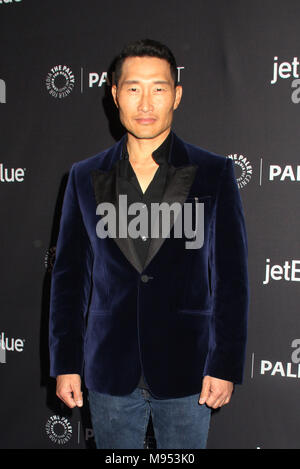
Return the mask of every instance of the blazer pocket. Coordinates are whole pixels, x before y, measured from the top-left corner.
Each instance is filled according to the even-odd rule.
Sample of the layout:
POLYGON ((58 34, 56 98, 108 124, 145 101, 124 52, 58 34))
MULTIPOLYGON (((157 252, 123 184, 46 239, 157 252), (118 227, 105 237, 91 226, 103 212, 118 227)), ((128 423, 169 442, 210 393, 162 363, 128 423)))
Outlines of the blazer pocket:
POLYGON ((194 207, 196 204, 197 203, 204 203, 205 206, 210 206, 213 196, 209 195, 205 196, 189 196, 185 199, 184 203, 192 203, 194 207))
POLYGON ((180 314, 185 314, 190 315, 188 314, 197 315, 201 316, 202 315, 207 316, 211 316, 213 313, 213 311, 209 309, 179 309, 177 312, 180 314))
POLYGON ((204 200, 209 199, 213 197, 212 195, 196 196, 197 195, 193 196, 188 196, 186 199, 186 201, 190 200, 194 200, 198 202, 201 201, 206 201, 204 200))
POLYGON ((111 310, 103 309, 92 309, 89 311, 89 315, 92 316, 108 316, 112 314, 111 310))
POLYGON ((188 196, 185 200, 184 202, 192 202, 196 203, 196 202, 200 203, 201 202, 205 203, 209 203, 213 197, 212 195, 206 195, 204 196, 188 196))

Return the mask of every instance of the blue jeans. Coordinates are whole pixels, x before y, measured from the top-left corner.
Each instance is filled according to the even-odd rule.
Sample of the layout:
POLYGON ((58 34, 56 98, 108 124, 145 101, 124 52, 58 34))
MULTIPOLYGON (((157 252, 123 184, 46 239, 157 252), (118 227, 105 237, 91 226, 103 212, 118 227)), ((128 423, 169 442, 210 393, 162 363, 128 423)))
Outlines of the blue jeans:
POLYGON ((208 435, 211 413, 211 409, 198 403, 200 393, 181 398, 165 399, 156 399, 146 390, 137 387, 131 394, 124 396, 113 396, 88 390, 91 416, 97 449, 143 449, 149 417, 151 412, 153 426, 157 449, 205 449, 208 435))

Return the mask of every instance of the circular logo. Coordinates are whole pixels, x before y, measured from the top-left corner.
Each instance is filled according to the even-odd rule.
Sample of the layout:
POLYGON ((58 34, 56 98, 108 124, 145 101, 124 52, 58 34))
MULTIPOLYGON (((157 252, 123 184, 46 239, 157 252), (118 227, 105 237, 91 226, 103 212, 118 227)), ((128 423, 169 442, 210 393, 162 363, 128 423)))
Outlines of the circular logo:
POLYGON ((45 426, 46 432, 49 438, 52 442, 57 444, 62 445, 66 443, 71 439, 72 435, 72 427, 69 421, 64 417, 59 416, 55 415, 49 418, 45 426))
POLYGON ((48 272, 50 272, 52 271, 55 260, 56 250, 56 246, 52 247, 51 247, 47 250, 44 261, 45 267, 48 272))
POLYGON ((251 164, 247 158, 244 155, 232 154, 227 157, 232 159, 236 167, 240 168, 239 169, 240 173, 236 178, 238 186, 240 189, 244 187, 250 180, 252 176, 253 169, 251 164))
POLYGON ((52 97, 61 99, 67 97, 72 91, 75 85, 75 79, 74 75, 72 71, 68 66, 64 65, 57 65, 52 68, 48 74, 46 78, 46 87, 49 93, 52 97))

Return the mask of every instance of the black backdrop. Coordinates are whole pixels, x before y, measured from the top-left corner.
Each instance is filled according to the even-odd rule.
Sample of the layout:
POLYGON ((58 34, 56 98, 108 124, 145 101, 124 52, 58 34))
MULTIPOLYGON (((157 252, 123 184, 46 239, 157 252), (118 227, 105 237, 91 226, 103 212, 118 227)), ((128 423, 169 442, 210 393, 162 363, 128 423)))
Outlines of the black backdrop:
POLYGON ((251 294, 247 359, 244 385, 236 387, 234 398, 229 405, 214 413, 208 443, 208 448, 299 448, 300 413, 298 409, 300 368, 299 291, 300 270, 299 245, 299 114, 300 110, 299 49, 300 4, 298 0, 222 0, 153 1, 47 0, 1 0, 0 5, 0 131, 1 257, 0 388, 0 448, 93 448, 92 432, 87 409, 68 411, 55 398, 55 381, 49 378, 48 339, 49 294, 51 267, 54 258, 61 203, 67 175, 72 163, 93 155, 114 143, 119 136, 107 96, 106 75, 113 57, 126 42, 139 38, 151 37, 169 45, 177 58, 184 95, 182 103, 175 116, 174 129, 181 138, 214 152, 233 158, 245 212, 249 242, 249 270, 251 294))

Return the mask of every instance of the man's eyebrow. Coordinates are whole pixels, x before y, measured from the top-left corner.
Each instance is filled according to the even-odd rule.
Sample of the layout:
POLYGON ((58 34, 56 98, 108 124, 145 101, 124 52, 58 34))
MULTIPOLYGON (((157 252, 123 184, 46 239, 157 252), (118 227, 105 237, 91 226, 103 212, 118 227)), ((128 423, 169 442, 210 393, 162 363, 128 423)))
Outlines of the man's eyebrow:
POLYGON ((152 83, 157 84, 169 84, 170 82, 166 80, 156 80, 152 83))
POLYGON ((137 84, 140 82, 137 80, 126 80, 122 83, 127 84, 137 84))
MULTIPOLYGON (((151 83, 156 84, 170 84, 170 82, 166 80, 155 80, 151 83)), ((142 81, 136 80, 126 80, 122 83, 127 84, 138 84, 142 81)))

